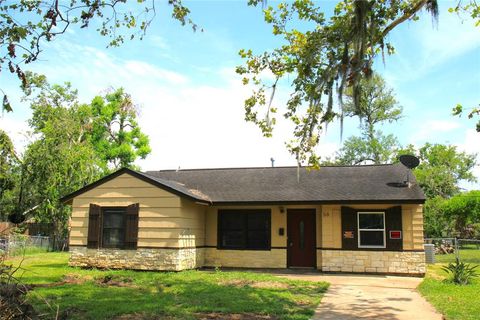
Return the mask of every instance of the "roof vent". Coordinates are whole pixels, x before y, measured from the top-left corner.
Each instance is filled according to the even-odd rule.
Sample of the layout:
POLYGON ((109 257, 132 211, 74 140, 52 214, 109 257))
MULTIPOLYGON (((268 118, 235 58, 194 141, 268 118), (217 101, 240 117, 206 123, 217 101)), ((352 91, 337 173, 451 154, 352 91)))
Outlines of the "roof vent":
POLYGON ((270 159, 271 163, 271 167, 274 167, 274 164, 275 160, 272 156, 270 159))

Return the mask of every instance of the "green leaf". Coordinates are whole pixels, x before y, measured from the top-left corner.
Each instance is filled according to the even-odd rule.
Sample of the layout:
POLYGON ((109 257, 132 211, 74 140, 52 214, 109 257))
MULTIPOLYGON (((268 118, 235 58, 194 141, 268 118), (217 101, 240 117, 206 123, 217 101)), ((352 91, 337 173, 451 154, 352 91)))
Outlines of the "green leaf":
POLYGON ((458 104, 452 109, 452 113, 454 116, 459 115, 463 112, 463 106, 459 104, 458 104))
POLYGON ((3 97, 2 108, 4 111, 11 112, 13 111, 12 107, 8 99, 7 95, 4 95, 3 97))

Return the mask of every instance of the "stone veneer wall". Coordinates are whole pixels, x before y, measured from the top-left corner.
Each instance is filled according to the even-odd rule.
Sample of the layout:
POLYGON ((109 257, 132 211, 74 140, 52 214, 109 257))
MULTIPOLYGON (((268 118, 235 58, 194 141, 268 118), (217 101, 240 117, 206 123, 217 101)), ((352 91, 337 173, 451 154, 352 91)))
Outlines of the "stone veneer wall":
POLYGON ((321 270, 327 272, 332 272, 385 273, 410 274, 421 275, 425 274, 426 269, 425 262, 425 253, 418 251, 404 251, 400 252, 390 251, 372 251, 328 250, 322 250, 322 263, 321 270))
MULTIPOLYGON (((203 267, 217 267, 274 268, 286 268, 286 249, 273 249, 268 251, 218 250, 214 248, 182 248, 176 249, 160 248, 140 248, 136 250, 125 250, 105 248, 99 249, 87 249, 86 247, 72 246, 70 250, 69 266, 106 268, 117 269, 123 268, 128 269, 170 271, 178 271, 203 267)), ((398 252, 390 251, 361 251, 339 250, 317 250, 317 261, 322 263, 317 267, 326 272, 383 273, 422 275, 425 273, 425 252, 409 251, 398 252)))
POLYGON ((286 256, 287 257, 286 249, 256 250, 219 250, 215 248, 205 248, 205 267, 227 267, 250 268, 287 268, 286 256))
POLYGON ((136 250, 124 250, 108 248, 94 249, 90 249, 83 247, 71 246, 70 250, 69 266, 106 268, 117 269, 124 268, 128 269, 147 270, 177 271, 202 267, 204 262, 204 248, 181 248, 177 249, 161 248, 139 248, 136 250))

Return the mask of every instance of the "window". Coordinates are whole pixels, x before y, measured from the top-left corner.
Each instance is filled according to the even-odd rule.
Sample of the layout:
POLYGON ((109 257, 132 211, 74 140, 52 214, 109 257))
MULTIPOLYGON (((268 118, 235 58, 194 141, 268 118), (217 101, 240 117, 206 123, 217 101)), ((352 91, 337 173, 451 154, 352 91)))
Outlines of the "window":
POLYGON ((102 207, 94 203, 90 203, 89 212, 88 225, 87 248, 96 249, 103 247, 108 248, 115 248, 132 250, 137 248, 138 236, 138 226, 140 205, 137 203, 124 207, 102 207))
POLYGON ((102 241, 102 247, 119 248, 123 248, 124 244, 125 236, 125 224, 126 208, 104 208, 103 211, 102 241))
POLYGON ((270 250, 270 223, 271 217, 270 210, 219 210, 218 215, 218 247, 224 249, 266 250, 270 250))
POLYGON ((358 212, 358 248, 385 248, 385 212, 358 212))

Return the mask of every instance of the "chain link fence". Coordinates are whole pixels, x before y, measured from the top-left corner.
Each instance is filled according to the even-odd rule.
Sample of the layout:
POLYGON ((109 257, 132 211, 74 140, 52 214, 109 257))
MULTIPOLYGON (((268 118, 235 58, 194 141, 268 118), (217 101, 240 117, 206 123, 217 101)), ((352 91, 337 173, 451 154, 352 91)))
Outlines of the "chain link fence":
POLYGON ((51 238, 43 236, 31 236, 20 234, 12 234, 0 237, 0 254, 3 253, 12 254, 20 252, 24 252, 26 250, 46 251, 52 247, 51 238))
POLYGON ((443 238, 426 238, 425 241, 426 244, 433 244, 435 247, 435 263, 447 263, 454 262, 458 258, 461 262, 476 264, 480 265, 480 240, 474 239, 443 238))

